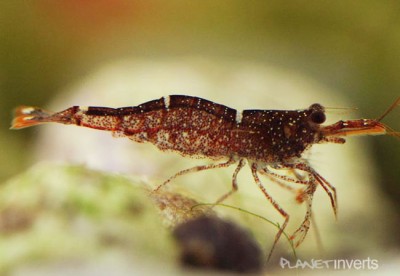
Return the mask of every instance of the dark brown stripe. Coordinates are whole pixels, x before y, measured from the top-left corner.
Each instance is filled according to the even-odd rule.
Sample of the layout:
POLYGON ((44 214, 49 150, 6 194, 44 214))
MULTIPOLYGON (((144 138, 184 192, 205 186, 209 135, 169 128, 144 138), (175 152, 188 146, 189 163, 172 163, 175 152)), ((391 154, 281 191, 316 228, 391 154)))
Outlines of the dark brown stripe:
POLYGON ((298 118, 299 116, 303 117, 307 116, 312 112, 308 109, 307 109, 300 112, 296 111, 279 110, 244 110, 242 113, 243 117, 242 118, 242 124, 246 125, 247 124, 265 124, 272 123, 278 121, 282 121, 282 124, 289 120, 291 118, 298 118))
POLYGON ((113 108, 103 107, 90 106, 86 112, 84 113, 85 115, 100 116, 118 116, 119 114, 119 113, 118 109, 113 108))
MULTIPOLYGON (((190 108, 204 111, 217 117, 222 118, 230 122, 235 122, 236 110, 220 104, 215 103, 211 101, 196 97, 181 95, 171 95, 168 108, 169 110, 179 108, 190 108)), ((85 113, 86 115, 103 116, 121 116, 144 113, 166 109, 165 104, 164 98, 160 98, 160 99, 147 102, 137 106, 129 107, 114 108, 98 107, 89 107, 87 112, 85 113)))
POLYGON ((140 112, 146 112, 157 111, 165 108, 164 100, 165 99, 161 98, 157 100, 153 100, 142 104, 137 107, 140 109, 140 112))
POLYGON ((124 107, 118 108, 118 114, 121 116, 144 113, 164 109, 165 109, 164 101, 163 98, 161 98, 157 100, 154 100, 141 104, 137 106, 129 107, 124 107))
POLYGON ((190 108, 204 111, 217 117, 222 118, 230 122, 235 122, 236 110, 220 104, 207 100, 198 97, 194 97, 181 95, 170 95, 170 102, 169 109, 178 108, 190 108))

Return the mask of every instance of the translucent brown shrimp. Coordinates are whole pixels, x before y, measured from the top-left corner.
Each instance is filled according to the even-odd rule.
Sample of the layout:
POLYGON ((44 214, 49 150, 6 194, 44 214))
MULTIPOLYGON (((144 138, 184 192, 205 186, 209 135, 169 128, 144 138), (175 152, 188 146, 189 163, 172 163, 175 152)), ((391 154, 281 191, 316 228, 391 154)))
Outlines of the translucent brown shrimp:
POLYGON ((329 197, 335 216, 337 215, 337 198, 336 189, 327 180, 314 170, 302 155, 308 149, 314 144, 327 143, 344 143, 347 136, 373 135, 383 135, 387 134, 399 137, 399 133, 392 130, 380 121, 400 103, 400 97, 377 119, 342 120, 330 125, 321 125, 326 121, 325 108, 319 104, 313 104, 308 109, 294 110, 248 110, 240 111, 201 98, 182 95, 171 95, 136 106, 119 108, 74 106, 57 113, 48 112, 36 107, 22 106, 16 109, 15 116, 11 128, 18 129, 51 122, 81 126, 108 131, 119 137, 127 137, 137 142, 150 142, 163 151, 175 151, 185 156, 202 157, 224 161, 182 170, 157 187, 156 191, 177 177, 188 173, 217 168, 222 168, 237 164, 232 177, 232 190, 216 200, 218 204, 238 190, 237 175, 248 161, 254 181, 266 198, 284 219, 281 228, 276 235, 273 246, 269 254, 268 259, 289 221, 289 215, 271 196, 263 185, 258 175, 262 174, 283 187, 290 188, 287 183, 297 184, 302 187, 296 197, 297 201, 306 204, 307 209, 304 220, 291 237, 297 247, 302 243, 310 227, 313 195, 318 186, 322 187, 329 197), (293 176, 278 173, 282 170, 295 172, 293 176), (300 178, 296 172, 302 172, 304 177, 300 178))

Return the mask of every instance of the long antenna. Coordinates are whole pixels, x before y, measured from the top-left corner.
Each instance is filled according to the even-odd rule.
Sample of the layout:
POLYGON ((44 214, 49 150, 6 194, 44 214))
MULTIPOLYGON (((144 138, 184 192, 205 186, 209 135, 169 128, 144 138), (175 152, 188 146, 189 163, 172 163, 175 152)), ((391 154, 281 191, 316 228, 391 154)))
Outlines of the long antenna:
POLYGON ((400 97, 398 97, 392 105, 377 119, 378 123, 380 121, 389 113, 398 105, 400 105, 400 97))

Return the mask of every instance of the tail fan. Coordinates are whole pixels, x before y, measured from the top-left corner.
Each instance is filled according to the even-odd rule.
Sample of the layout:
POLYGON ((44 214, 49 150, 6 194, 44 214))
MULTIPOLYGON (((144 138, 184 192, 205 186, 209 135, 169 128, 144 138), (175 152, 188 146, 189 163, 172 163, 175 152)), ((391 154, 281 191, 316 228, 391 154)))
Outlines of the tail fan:
POLYGON ((40 124, 48 122, 48 118, 53 114, 36 107, 26 106, 21 106, 15 109, 14 118, 12 122, 11 129, 19 129, 37 125, 40 124))

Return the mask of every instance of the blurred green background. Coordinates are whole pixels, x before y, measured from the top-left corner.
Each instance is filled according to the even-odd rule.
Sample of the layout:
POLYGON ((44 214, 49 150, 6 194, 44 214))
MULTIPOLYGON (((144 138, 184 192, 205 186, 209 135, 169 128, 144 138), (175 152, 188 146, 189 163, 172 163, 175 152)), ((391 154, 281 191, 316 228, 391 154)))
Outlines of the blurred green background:
MULTIPOLYGON (((20 172, 32 164, 30 146, 33 142, 33 130, 21 131, 8 131, 13 108, 22 104, 44 106, 54 98, 60 90, 96 69, 103 64, 116 59, 171 58, 189 55, 220 58, 252 60, 300 72, 332 89, 341 93, 368 118, 378 117, 400 94, 400 1, 289 1, 258 1, 212 0, 192 1, 64 0, 55 1, 49 0, 0 1, 0 180, 3 181, 20 172)), ((367 140, 374 152, 380 181, 376 185, 387 194, 398 215, 400 208, 400 141, 392 137, 380 137, 367 140)), ((400 108, 386 118, 385 123, 400 131, 400 108)), ((400 230, 399 216, 393 233, 400 230)))

